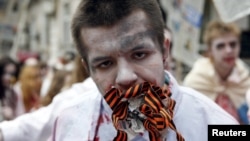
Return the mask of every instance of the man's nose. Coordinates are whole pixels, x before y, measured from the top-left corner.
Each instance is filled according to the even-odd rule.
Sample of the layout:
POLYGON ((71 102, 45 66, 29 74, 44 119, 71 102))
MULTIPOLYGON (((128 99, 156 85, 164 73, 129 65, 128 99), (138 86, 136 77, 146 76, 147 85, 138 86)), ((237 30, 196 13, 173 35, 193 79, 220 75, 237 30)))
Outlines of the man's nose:
POLYGON ((138 78, 137 74, 136 74, 134 69, 133 66, 129 65, 129 63, 123 60, 123 61, 120 62, 118 66, 117 74, 116 81, 115 79, 117 86, 118 84, 119 89, 126 90, 130 87, 134 85, 136 82, 138 78))
POLYGON ((233 50, 233 48, 229 45, 226 46, 226 51, 227 53, 231 53, 233 50))

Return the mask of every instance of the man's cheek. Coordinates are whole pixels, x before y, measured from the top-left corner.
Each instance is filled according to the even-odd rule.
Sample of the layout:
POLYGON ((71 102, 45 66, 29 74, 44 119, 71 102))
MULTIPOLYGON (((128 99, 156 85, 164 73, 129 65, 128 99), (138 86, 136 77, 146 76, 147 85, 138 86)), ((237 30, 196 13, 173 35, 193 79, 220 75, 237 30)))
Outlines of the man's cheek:
POLYGON ((95 81, 102 94, 104 94, 112 87, 111 83, 107 82, 109 81, 98 79, 100 78, 96 78, 95 81))
POLYGON ((104 92, 106 93, 114 86, 111 84, 107 84, 105 87, 104 92))

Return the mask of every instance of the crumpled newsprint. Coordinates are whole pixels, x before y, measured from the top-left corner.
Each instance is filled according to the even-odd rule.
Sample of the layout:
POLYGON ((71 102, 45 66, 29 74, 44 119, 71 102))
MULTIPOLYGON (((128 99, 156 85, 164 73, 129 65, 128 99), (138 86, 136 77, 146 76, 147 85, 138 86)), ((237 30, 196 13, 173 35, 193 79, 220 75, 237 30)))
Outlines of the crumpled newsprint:
POLYGON ((250 0, 213 0, 213 2, 222 20, 223 21, 227 23, 235 21, 250 14, 250 0))

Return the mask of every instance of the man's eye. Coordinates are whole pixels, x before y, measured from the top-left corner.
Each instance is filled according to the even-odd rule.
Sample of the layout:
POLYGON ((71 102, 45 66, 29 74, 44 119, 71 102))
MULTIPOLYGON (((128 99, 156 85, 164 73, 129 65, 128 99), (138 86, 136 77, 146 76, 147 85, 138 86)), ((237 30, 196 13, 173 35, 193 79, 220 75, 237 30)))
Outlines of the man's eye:
POLYGON ((231 48, 234 48, 239 44, 235 41, 230 42, 229 44, 231 48))
POLYGON ((138 53, 134 53, 133 57, 136 59, 140 60, 141 59, 145 58, 146 54, 147 53, 141 52, 136 52, 138 53))
POLYGON ((215 48, 219 49, 219 50, 224 48, 225 46, 225 44, 223 43, 221 43, 215 46, 217 47, 215 48))
POLYGON ((103 69, 110 67, 112 64, 112 62, 110 61, 106 61, 101 63, 96 67, 103 69))

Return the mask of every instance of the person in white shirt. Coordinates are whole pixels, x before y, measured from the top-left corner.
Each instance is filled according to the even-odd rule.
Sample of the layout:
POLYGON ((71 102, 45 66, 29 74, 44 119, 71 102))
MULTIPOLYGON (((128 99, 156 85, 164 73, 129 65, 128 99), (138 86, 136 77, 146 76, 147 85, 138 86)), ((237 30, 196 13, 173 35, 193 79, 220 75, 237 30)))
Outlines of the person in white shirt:
POLYGON ((72 22, 72 34, 77 48, 83 59, 83 62, 87 67, 93 80, 98 88, 88 95, 83 95, 80 103, 65 110, 60 114, 56 120, 53 132, 50 140, 55 141, 80 141, 91 140, 108 141, 112 140, 117 141, 124 141, 129 140, 136 141, 161 140, 182 141, 186 140, 199 141, 204 141, 208 140, 208 124, 239 124, 236 119, 229 114, 207 97, 192 89, 179 86, 174 78, 168 72, 164 70, 164 65, 167 57, 169 44, 164 39, 164 28, 159 6, 155 0, 94 0, 82 0, 76 12, 72 22))

